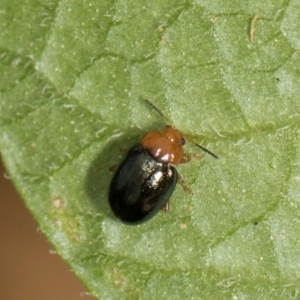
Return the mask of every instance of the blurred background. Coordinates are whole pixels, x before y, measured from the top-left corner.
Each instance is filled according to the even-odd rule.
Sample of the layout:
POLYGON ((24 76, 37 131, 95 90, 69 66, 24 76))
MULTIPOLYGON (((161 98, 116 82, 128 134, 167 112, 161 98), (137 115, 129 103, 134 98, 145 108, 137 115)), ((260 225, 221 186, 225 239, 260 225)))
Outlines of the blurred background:
POLYGON ((74 300, 78 299, 85 300, 93 300, 94 298, 88 295, 85 288, 71 272, 67 264, 61 260, 59 256, 53 253, 53 249, 39 230, 37 224, 27 209, 15 190, 12 182, 8 179, 0 157, 0 300, 18 300, 22 299, 39 300, 74 300))

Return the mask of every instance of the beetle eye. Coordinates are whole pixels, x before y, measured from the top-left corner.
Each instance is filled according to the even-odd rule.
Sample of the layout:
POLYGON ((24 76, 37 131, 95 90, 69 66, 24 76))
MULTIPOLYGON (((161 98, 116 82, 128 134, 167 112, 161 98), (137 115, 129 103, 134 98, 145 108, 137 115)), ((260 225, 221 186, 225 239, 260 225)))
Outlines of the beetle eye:
POLYGON ((182 146, 185 145, 185 139, 183 138, 181 138, 181 144, 182 146))

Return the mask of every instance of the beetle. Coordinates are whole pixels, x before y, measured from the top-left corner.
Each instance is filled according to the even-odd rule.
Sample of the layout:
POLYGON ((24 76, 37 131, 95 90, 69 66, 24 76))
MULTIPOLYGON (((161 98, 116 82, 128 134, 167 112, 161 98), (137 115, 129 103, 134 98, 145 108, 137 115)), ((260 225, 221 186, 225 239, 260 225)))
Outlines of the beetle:
MULTIPOLYGON (((131 225, 140 224, 152 218, 161 208, 168 212, 169 208, 169 200, 175 188, 177 181, 185 184, 177 172, 175 165, 189 161, 189 157, 185 157, 183 148, 185 141, 183 134, 173 125, 168 125, 160 131, 153 131, 145 134, 140 143, 134 145, 128 152, 125 158, 116 171, 112 179, 109 190, 109 202, 114 215, 124 223, 131 225)), ((144 101, 160 114, 165 119, 170 123, 169 119, 153 104, 148 100, 144 101)), ((199 148, 216 158, 219 157, 199 144, 193 143, 199 148)))

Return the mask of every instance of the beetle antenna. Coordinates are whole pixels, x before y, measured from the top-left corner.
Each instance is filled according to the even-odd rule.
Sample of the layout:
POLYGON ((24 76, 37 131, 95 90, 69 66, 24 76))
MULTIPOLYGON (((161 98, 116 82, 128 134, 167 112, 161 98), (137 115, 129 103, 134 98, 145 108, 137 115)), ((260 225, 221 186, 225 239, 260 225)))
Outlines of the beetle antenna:
POLYGON ((150 106, 166 120, 174 127, 174 126, 170 119, 165 116, 153 103, 146 99, 144 99, 146 103, 150 106))
POLYGON ((206 148, 196 143, 193 143, 198 147, 212 156, 217 159, 219 159, 219 157, 215 154, 206 148))
POLYGON ((215 154, 203 146, 194 142, 193 138, 192 138, 188 135, 184 135, 185 138, 192 143, 202 150, 214 157, 214 158, 219 159, 219 157, 215 154))

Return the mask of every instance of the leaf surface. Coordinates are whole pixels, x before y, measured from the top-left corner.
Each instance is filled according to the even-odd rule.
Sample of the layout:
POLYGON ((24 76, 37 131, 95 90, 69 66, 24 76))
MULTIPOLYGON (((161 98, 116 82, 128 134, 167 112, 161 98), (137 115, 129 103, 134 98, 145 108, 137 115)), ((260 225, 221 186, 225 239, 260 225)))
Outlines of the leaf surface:
MULTIPOLYGON (((0 149, 10 176, 43 231, 63 258, 97 299, 296 299, 299 295, 300 239, 299 185, 300 171, 299 141, 300 47, 300 11, 298 1, 211 1, 207 0, 185 1, 95 1, 40 1, 28 0, 23 3, 4 0, 0 7, 0 149), (126 226, 114 219, 107 200, 108 189, 112 174, 108 169, 122 160, 121 148, 129 148, 139 140, 143 133, 164 126, 164 120, 141 99, 149 99, 165 113, 182 132, 210 149, 221 158, 216 160, 205 154, 203 158, 177 168, 194 193, 188 194, 178 185, 172 197, 170 214, 161 212, 147 223, 137 226, 126 226), (251 25, 254 33, 252 42, 250 36, 251 25), (259 18, 250 24, 255 14, 259 18)), ((186 147, 187 152, 196 153, 200 150, 191 144, 186 147)))

